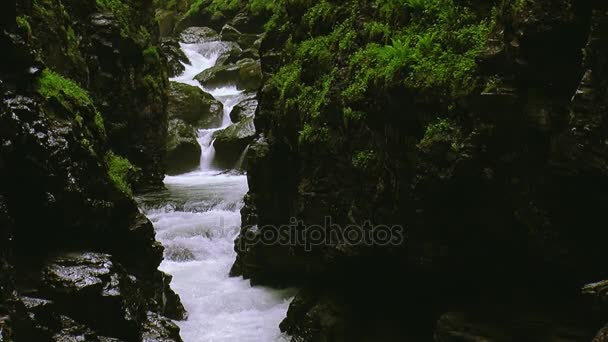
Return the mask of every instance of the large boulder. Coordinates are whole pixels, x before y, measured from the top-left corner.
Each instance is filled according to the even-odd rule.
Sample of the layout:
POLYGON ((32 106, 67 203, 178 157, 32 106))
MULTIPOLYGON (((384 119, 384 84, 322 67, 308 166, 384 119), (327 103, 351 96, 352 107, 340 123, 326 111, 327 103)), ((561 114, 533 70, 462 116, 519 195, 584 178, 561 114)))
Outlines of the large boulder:
POLYGON ((256 61, 252 59, 241 60, 238 64, 216 66, 204 71, 195 77, 195 79, 208 88, 217 88, 229 85, 235 85, 240 90, 256 90, 262 85, 262 73, 260 61, 256 61))
POLYGON ((181 74, 185 71, 185 67, 182 63, 186 64, 190 64, 189 60, 182 50, 177 40, 173 38, 166 38, 161 40, 161 48, 167 59, 168 64, 169 68, 169 77, 175 77, 181 74))
POLYGON ((214 147, 216 151, 216 156, 215 160, 216 166, 223 168, 233 168, 242 155, 246 148, 253 139, 256 133, 253 118, 252 116, 242 121, 231 125, 223 130, 216 132, 214 138, 215 138, 214 147))
POLYGON ((172 175, 183 173, 196 169, 200 165, 201 148, 197 140, 197 134, 196 129, 192 126, 179 119, 171 119, 169 122, 167 142, 167 174, 172 175))
POLYGON ((216 63, 217 66, 228 64, 232 64, 239 60, 244 58, 239 57, 245 52, 241 48, 236 42, 227 41, 222 43, 223 47, 220 51, 216 63))
POLYGON ((248 59, 259 60, 260 56, 258 50, 251 48, 249 49, 243 50, 239 53, 229 54, 231 55, 227 57, 223 64, 237 64, 242 60, 248 59))
POLYGON ((189 27, 180 34, 180 39, 183 43, 190 44, 197 44, 220 40, 220 36, 217 32, 210 28, 206 27, 189 27))
POLYGON ((239 122, 250 117, 254 116, 258 106, 258 100, 254 98, 250 98, 242 101, 235 106, 230 113, 230 117, 233 122, 239 122))
POLYGON ((223 116, 223 107, 222 103, 218 101, 211 95, 205 92, 198 87, 176 82, 171 82, 168 107, 169 119, 175 118, 183 120, 184 122, 197 128, 211 128, 218 127, 222 124, 223 116))
POLYGON ((245 48, 249 48, 253 47, 255 42, 260 38, 260 34, 247 33, 243 33, 234 27, 226 23, 223 27, 220 34, 222 40, 227 41, 232 41, 236 42, 241 46, 245 48))
POLYGON ((40 289, 34 293, 50 300, 32 297, 23 299, 29 314, 43 325, 60 326, 60 332, 53 336, 56 341, 74 341, 86 336, 88 341, 97 341, 94 336, 98 335, 110 336, 124 340, 139 340, 138 336, 159 335, 166 337, 163 341, 181 341, 178 328, 166 318, 154 313, 142 311, 147 302, 154 299, 137 290, 140 280, 127 274, 122 266, 114 262, 109 254, 89 252, 76 252, 54 256, 45 261, 40 273, 40 289), (63 315, 55 315, 53 311, 61 311, 63 315), (70 317, 77 318, 78 323, 74 322, 70 317))

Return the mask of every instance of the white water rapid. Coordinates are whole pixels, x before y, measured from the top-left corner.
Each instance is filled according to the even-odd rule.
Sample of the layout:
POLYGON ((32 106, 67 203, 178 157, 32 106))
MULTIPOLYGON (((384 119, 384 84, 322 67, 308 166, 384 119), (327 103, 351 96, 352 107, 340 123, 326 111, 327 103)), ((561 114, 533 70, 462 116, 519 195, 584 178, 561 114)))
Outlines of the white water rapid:
MULTIPOLYGON (((212 163, 215 153, 213 146, 213 133, 219 128, 199 129, 199 142, 202 148, 200 170, 176 176, 167 176, 164 181, 168 190, 141 196, 140 203, 153 223, 157 233, 157 238, 165 247, 165 260, 161 266, 162 270, 173 275, 172 287, 179 295, 189 315, 187 321, 175 322, 180 326, 182 339, 186 342, 231 342, 236 341, 267 342, 288 340, 279 331, 278 325, 285 316, 290 301, 294 294, 293 290, 277 290, 261 287, 251 287, 249 281, 240 277, 232 278, 228 276, 230 268, 235 259, 234 240, 239 232, 241 223, 240 210, 243 205, 243 198, 248 189, 246 176, 235 171, 213 170, 212 163)), ((182 44, 182 48, 191 62, 183 74, 171 80, 201 87, 193 78, 200 72, 214 65, 223 46, 221 41, 201 44, 182 44)), ((245 97, 235 86, 216 89, 204 89, 224 104, 224 120, 222 128, 231 124, 229 114, 233 107, 245 97)))

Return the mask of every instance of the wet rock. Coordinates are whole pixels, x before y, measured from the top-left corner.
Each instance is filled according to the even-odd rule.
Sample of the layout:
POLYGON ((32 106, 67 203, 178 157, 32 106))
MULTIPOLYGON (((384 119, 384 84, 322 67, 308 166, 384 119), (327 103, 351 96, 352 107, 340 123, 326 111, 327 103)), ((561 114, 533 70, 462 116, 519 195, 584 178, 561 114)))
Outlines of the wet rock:
POLYGON ((228 41, 232 41, 236 42, 241 46, 245 48, 249 48, 253 47, 255 42, 261 37, 257 34, 247 33, 243 33, 238 30, 234 27, 227 24, 223 26, 220 35, 222 40, 228 41))
POLYGON ((237 64, 242 60, 248 59, 259 60, 260 58, 258 50, 249 48, 251 49, 249 49, 245 50, 238 54, 233 54, 228 57, 225 61, 225 64, 237 64))
POLYGON ((168 260, 180 262, 189 261, 196 259, 194 255, 187 247, 178 245, 169 245, 165 247, 165 258, 168 260))
POLYGON ((258 106, 258 102, 257 99, 248 99, 241 102, 234 106, 230 114, 230 117, 233 122, 239 122, 247 118, 254 116, 258 106))
POLYGON ((214 41, 220 40, 220 36, 217 32, 210 28, 206 27, 189 27, 180 34, 180 38, 181 42, 188 44, 199 44, 214 41))
POLYGON ((239 45, 235 42, 221 42, 225 46, 221 50, 216 62, 216 66, 219 66, 227 64, 233 64, 232 60, 241 60, 240 56, 242 55, 243 51, 239 45))
POLYGON ((190 64, 190 62, 184 53, 181 49, 179 44, 177 40, 173 38, 166 38, 161 41, 161 48, 163 52, 167 58, 169 69, 169 77, 175 77, 183 73, 185 69, 184 65, 182 63, 186 64, 190 64))
POLYGON ((197 134, 196 129, 192 126, 179 119, 171 119, 169 123, 167 146, 167 174, 174 175, 190 171, 198 167, 200 163, 201 148, 197 140, 197 134))
POLYGON ((146 320, 142 328, 142 342, 167 342, 172 341, 177 342, 181 342, 182 340, 179 334, 180 328, 170 320, 153 312, 148 312, 146 320))
POLYGON ((262 80, 262 75, 260 62, 251 59, 241 60, 238 64, 218 66, 208 69, 199 74, 194 78, 206 87, 211 88, 216 88, 228 85, 236 85, 239 90, 256 90, 261 86, 262 80))
POLYGON ((168 114, 170 119, 178 118, 182 120, 186 123, 198 128, 211 128, 218 127, 222 124, 223 116, 223 107, 222 103, 216 100, 212 95, 205 92, 198 87, 176 82, 171 82, 168 107, 168 114))
POLYGON ((223 168, 232 168, 240 157, 248 145, 253 139, 255 135, 255 128, 252 116, 221 130, 216 133, 214 145, 216 152, 216 161, 217 165, 223 168))
POLYGON ((96 253, 85 253, 81 254, 71 254, 54 258, 51 263, 47 265, 43 272, 43 281, 48 291, 54 294, 78 295, 80 293, 88 291, 92 292, 101 291, 104 285, 104 279, 108 279, 111 272, 110 269, 113 265, 109 255, 96 253))

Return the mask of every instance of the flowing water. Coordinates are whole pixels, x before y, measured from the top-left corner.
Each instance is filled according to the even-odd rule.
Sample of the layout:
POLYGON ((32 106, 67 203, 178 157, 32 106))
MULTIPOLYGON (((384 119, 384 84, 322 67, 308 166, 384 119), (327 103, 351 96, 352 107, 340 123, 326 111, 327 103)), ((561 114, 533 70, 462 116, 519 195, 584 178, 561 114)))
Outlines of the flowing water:
MULTIPOLYGON (((160 268, 173 276, 172 288, 178 293, 189 315, 188 320, 178 322, 184 342, 231 341, 286 341, 286 337, 280 333, 278 325, 285 316, 290 301, 293 296, 293 290, 277 290, 261 287, 251 287, 249 282, 241 277, 229 277, 229 271, 235 259, 234 241, 240 229, 240 210, 243 205, 243 198, 248 190, 246 175, 228 170, 214 170, 212 166, 215 153, 213 146, 213 133, 219 128, 199 129, 199 142, 202 148, 200 170, 177 176, 167 176, 164 180, 167 190, 142 196, 139 200, 156 230, 158 239, 165 247, 165 259, 160 268)), ((202 71, 213 66, 223 46, 220 41, 202 44, 182 44, 182 48, 190 60, 192 65, 187 65, 184 74, 171 80, 193 85, 200 86, 193 78, 202 71)), ((231 124, 229 114, 233 107, 246 96, 234 87, 224 87, 217 89, 204 89, 224 104, 224 119, 222 128, 231 124)))

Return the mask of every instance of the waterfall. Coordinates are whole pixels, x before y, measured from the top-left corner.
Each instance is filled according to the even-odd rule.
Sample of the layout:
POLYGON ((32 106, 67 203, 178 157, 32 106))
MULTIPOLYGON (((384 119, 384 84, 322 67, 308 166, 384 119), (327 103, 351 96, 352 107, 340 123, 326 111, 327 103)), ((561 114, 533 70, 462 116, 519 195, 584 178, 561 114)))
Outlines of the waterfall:
POLYGON ((192 65, 185 65, 185 72, 172 80, 200 87, 224 104, 224 116, 221 128, 202 129, 198 131, 198 141, 202 150, 199 170, 176 176, 167 176, 164 181, 168 191, 144 195, 137 199, 155 227, 157 238, 165 247, 165 258, 160 268, 173 276, 172 287, 180 296, 189 316, 187 321, 176 322, 180 328, 184 342, 221 342, 244 341, 258 342, 287 341, 287 337, 282 334, 277 326, 286 315, 288 305, 294 295, 294 289, 277 290, 261 287, 252 287, 249 281, 239 277, 229 278, 229 271, 235 259, 234 241, 240 230, 241 221, 240 210, 243 206, 243 199, 248 189, 246 176, 242 174, 213 170, 212 165, 216 151, 213 146, 215 132, 231 124, 230 115, 232 108, 246 97, 235 85, 214 89, 205 89, 193 78, 199 73, 215 64, 224 45, 220 41, 201 44, 181 44, 181 48, 190 60, 192 65))

